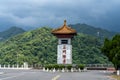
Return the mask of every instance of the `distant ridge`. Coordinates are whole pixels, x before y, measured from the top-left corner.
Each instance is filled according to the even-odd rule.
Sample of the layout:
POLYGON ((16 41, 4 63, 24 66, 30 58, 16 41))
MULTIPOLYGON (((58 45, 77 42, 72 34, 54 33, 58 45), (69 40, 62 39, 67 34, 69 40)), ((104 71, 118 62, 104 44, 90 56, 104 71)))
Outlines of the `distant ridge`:
POLYGON ((77 32, 78 32, 90 35, 97 37, 99 37, 103 39, 107 37, 107 38, 111 38, 112 37, 116 34, 118 33, 116 32, 114 32, 103 29, 94 27, 86 24, 82 24, 78 23, 79 24, 70 24, 69 26, 77 30, 77 32))
POLYGON ((21 33, 25 32, 25 30, 21 28, 15 27, 16 26, 9 28, 9 29, 2 32, 0 32, 0 41, 3 41, 9 38, 21 33))

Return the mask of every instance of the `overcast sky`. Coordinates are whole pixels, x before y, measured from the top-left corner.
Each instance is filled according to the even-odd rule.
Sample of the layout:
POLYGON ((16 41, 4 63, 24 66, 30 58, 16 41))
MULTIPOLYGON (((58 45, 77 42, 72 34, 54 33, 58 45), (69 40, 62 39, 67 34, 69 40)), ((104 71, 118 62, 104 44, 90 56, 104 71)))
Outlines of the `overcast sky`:
POLYGON ((38 27, 43 26, 58 27, 62 25, 63 24, 63 20, 66 19, 68 24, 84 23, 98 27, 101 27, 106 29, 117 30, 115 31, 120 30, 120 0, 0 0, 0 28, 2 29, 6 27, 14 26, 23 27, 38 27))

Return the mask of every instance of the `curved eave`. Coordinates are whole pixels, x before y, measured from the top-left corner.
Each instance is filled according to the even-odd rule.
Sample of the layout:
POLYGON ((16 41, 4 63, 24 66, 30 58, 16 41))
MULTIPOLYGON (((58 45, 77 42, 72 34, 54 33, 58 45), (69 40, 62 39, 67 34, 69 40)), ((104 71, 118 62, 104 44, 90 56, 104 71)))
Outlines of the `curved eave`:
POLYGON ((71 34, 76 34, 76 30, 73 29, 66 25, 66 20, 64 20, 64 25, 61 27, 57 29, 52 30, 52 32, 50 33, 55 34, 68 34, 66 35, 71 34))
POLYGON ((51 34, 52 33, 53 34, 76 34, 76 30, 72 29, 69 27, 64 27, 63 25, 63 27, 56 29, 52 30, 51 34))

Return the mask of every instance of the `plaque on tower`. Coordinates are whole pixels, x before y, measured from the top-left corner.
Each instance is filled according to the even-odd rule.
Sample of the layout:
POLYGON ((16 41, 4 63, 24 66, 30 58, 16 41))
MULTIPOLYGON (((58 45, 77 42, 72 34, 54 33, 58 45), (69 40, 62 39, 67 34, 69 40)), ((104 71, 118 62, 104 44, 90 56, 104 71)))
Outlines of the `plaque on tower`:
POLYGON ((58 45, 58 53, 57 57, 58 55, 57 63, 60 64, 71 64, 72 62, 72 45, 65 44, 67 45, 58 45), (65 49, 65 47, 66 47, 66 48, 65 49))

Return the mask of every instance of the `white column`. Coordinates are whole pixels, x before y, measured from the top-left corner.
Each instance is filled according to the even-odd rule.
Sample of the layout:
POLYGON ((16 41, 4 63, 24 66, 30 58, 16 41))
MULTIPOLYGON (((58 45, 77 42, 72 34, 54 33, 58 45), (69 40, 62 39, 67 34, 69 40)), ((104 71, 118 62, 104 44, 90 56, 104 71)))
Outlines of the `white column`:
POLYGON ((55 72, 56 71, 54 67, 53 72, 55 72))
POLYGON ((72 73, 74 71, 72 67, 71 70, 72 73))
POLYGON ((10 65, 8 65, 8 68, 10 68, 10 65))
POLYGON ((118 69, 117 71, 117 75, 120 75, 120 71, 118 69))
POLYGON ((49 71, 48 67, 46 71, 48 72, 49 71))
POLYGON ((24 68, 28 68, 28 63, 27 62, 23 62, 25 63, 23 64, 24 68))
POLYGON ((14 65, 12 65, 12 68, 14 68, 14 65))
POLYGON ((19 68, 19 65, 17 63, 17 68, 19 68))
POLYGON ((4 64, 4 69, 6 67, 4 64))
POLYGON ((80 73, 81 71, 80 67, 79 69, 78 69, 80 73))
POLYGON ((45 71, 45 68, 43 66, 43 71, 45 71))
POLYGON ((63 67, 62 72, 65 72, 64 68, 63 67))

